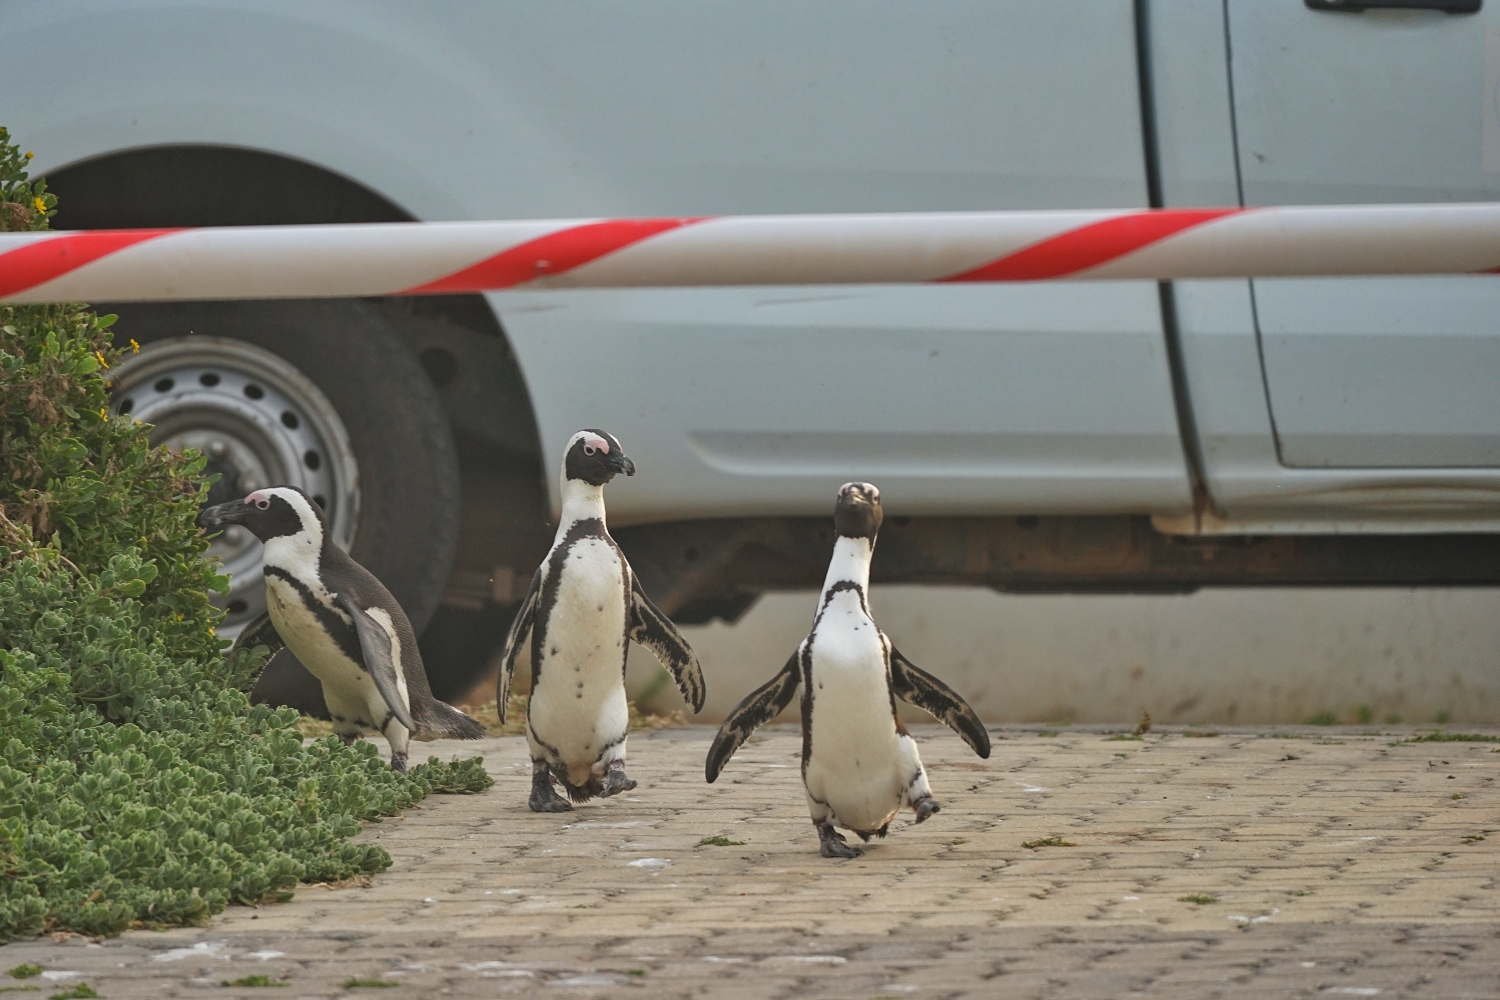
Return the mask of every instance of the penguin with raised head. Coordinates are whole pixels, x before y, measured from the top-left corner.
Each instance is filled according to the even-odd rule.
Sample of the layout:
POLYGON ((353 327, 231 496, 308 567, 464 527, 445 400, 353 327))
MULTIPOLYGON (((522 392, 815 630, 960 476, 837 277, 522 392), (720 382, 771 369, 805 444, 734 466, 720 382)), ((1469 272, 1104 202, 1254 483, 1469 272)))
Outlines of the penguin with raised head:
POLYGON ((883 516, 879 491, 867 483, 849 483, 839 489, 834 518, 837 539, 811 630, 779 674, 744 699, 725 720, 711 746, 706 763, 706 778, 711 784, 738 747, 760 726, 783 711, 801 685, 802 774, 811 816, 820 840, 820 854, 827 858, 853 858, 863 852, 847 842, 835 827, 848 828, 865 840, 886 834, 891 821, 903 807, 913 810, 919 824, 938 811, 916 744, 896 713, 896 697, 920 707, 954 730, 983 759, 991 753, 988 733, 970 706, 945 683, 913 666, 874 623, 867 600, 871 557, 883 516))
POLYGON ((573 803, 614 795, 637 787, 624 771, 629 711, 623 678, 630 640, 647 647, 671 672, 686 702, 697 712, 702 708, 705 690, 697 658, 678 630, 649 600, 606 526, 603 488, 616 474, 634 475, 635 467, 615 438, 602 430, 590 429, 573 434, 566 447, 561 470, 561 521, 551 550, 538 569, 509 632, 497 684, 497 706, 503 722, 512 674, 521 650, 530 646, 531 682, 526 731, 532 764, 532 787, 528 805, 533 812, 561 812, 573 808, 554 788, 554 779, 562 784, 573 803))
POLYGON ((359 739, 363 728, 381 732, 390 744, 392 769, 405 771, 410 737, 476 739, 488 735, 480 723, 432 696, 413 629, 398 602, 374 576, 328 540, 323 514, 319 506, 297 487, 281 486, 258 490, 243 498, 203 509, 196 522, 211 530, 233 524, 242 525, 262 541, 267 612, 249 624, 236 641, 234 649, 265 644, 275 652, 286 645, 320 682, 337 733, 347 744, 359 739))

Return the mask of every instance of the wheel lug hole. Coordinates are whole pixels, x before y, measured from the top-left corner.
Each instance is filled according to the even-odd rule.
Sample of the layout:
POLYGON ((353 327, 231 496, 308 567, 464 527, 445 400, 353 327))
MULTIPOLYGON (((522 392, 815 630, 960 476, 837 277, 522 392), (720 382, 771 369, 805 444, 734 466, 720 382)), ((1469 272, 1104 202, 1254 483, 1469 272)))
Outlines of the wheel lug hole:
POLYGON ((214 440, 209 445, 207 450, 209 455, 216 459, 222 459, 228 454, 228 446, 223 440, 214 440))

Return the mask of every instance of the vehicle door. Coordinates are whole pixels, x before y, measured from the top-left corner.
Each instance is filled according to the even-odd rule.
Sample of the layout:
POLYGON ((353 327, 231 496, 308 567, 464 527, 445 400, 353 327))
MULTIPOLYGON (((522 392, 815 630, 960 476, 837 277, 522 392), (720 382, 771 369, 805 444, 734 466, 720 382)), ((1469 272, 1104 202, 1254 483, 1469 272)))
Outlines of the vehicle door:
MULTIPOLYGON (((1236 152, 1245 205, 1449 202, 1491 201, 1500 196, 1500 5, 1486 2, 1476 14, 1407 9, 1358 9, 1358 3, 1228 0, 1228 26, 1236 152)), ((1364 491, 1371 504, 1393 510, 1404 493, 1410 509, 1455 512, 1494 508, 1500 457, 1500 277, 1450 277, 1254 280, 1251 290, 1279 459, 1286 468, 1351 470, 1342 486, 1364 491)), ((1481 4, 1454 0, 1449 9, 1471 9, 1481 4)))

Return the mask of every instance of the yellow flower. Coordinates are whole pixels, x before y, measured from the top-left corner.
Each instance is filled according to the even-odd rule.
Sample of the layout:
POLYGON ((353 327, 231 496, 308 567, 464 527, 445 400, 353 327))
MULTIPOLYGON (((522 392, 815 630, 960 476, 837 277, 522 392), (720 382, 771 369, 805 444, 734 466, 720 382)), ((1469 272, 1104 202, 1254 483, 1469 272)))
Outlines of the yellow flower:
POLYGON ((108 368, 108 364, 101 352, 96 350, 94 354, 101 367, 108 368))
POLYGON ((28 161, 34 158, 34 152, 30 151, 25 152, 25 159, 28 161))
POLYGON ((102 420, 107 420, 107 410, 105 407, 101 407, 99 413, 102 420))
POLYGON ((132 349, 132 352, 138 354, 140 350, 140 346, 137 341, 132 337, 129 341, 132 349))
POLYGON ((38 212, 46 212, 46 207, 43 198, 39 197, 34 197, 34 206, 38 212))

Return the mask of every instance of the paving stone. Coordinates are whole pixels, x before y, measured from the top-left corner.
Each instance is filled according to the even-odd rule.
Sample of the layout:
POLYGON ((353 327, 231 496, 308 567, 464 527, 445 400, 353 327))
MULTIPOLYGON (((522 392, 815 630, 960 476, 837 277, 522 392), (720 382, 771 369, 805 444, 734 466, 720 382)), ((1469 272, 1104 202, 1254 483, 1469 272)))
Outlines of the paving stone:
POLYGON ((389 849, 395 865, 363 887, 302 886, 291 903, 255 909, 233 907, 204 928, 133 932, 105 941, 39 939, 0 947, 3 968, 31 962, 67 975, 45 985, 85 982, 108 998, 265 996, 267 991, 218 985, 257 973, 288 982, 279 998, 384 997, 998 997, 1492 997, 1500 993, 1499 755, 1486 745, 1400 743, 1409 730, 1223 731, 1214 739, 1153 732, 1140 741, 1107 740, 1105 733, 997 731, 992 759, 978 762, 946 729, 916 727, 942 813, 919 827, 903 819, 852 862, 821 859, 797 775, 800 740, 794 729, 766 729, 745 746, 713 787, 701 781, 710 730, 685 726, 631 737, 631 772, 642 784, 633 794, 542 817, 524 809, 530 774, 521 738, 433 745, 431 753, 483 753, 497 786, 484 796, 440 796, 361 835, 389 849), (349 977, 375 977, 399 984, 376 992, 343 988, 349 977), (1077 846, 1027 848, 1022 843, 1057 836, 1077 846), (1218 898, 1201 906, 1179 898, 1200 892, 1218 898), (743 844, 703 845, 717 835, 743 844))

